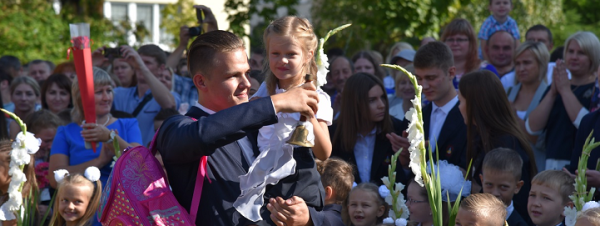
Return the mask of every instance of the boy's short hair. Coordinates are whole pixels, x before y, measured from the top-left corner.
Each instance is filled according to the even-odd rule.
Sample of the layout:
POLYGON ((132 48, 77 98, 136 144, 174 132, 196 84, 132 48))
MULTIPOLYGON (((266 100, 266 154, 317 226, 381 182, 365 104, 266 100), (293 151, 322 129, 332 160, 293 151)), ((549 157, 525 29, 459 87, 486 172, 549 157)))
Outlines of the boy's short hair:
POLYGON ((575 188, 573 185, 575 181, 568 173, 558 170, 547 170, 539 173, 532 179, 532 184, 543 185, 557 190, 561 194, 563 201, 563 205, 570 201, 569 196, 575 192, 575 188))
POLYGON ((482 219, 491 225, 504 225, 507 213, 506 207, 502 201, 493 195, 486 193, 476 193, 478 194, 473 194, 462 200, 460 204, 460 208, 471 213, 477 217, 478 219, 482 219))
POLYGON ((415 68, 421 69, 438 68, 442 69, 447 74, 448 69, 454 65, 453 55, 451 49, 445 44, 439 41, 435 41, 427 44, 419 48, 415 54, 413 64, 415 68))
POLYGON ((166 64, 166 60, 167 56, 165 52, 158 46, 153 44, 148 44, 140 47, 137 52, 141 55, 153 57, 159 65, 163 65, 166 64))
POLYGON ((317 169, 321 176, 321 180, 324 187, 331 186, 335 193, 336 194, 335 199, 336 203, 341 204, 345 200, 346 200, 352 188, 352 185, 354 181, 353 166, 343 160, 338 158, 333 157, 323 161, 317 161, 317 169))
POLYGON ((244 48, 244 44, 242 40, 234 34, 230 32, 219 30, 208 32, 197 37, 192 43, 188 51, 188 60, 187 64, 189 72, 192 78, 195 74, 201 73, 210 77, 212 67, 217 63, 215 56, 218 53, 224 53, 236 51, 244 48))
POLYGON ((495 148, 485 155, 482 165, 483 171, 489 170, 499 172, 507 173, 511 173, 514 177, 516 181, 521 180, 523 161, 520 155, 515 151, 511 149, 507 148, 495 148))
POLYGON ((35 134, 39 132, 44 129, 56 129, 64 124, 65 124, 59 117, 50 111, 45 109, 41 109, 32 113, 27 117, 25 119, 26 124, 28 125, 27 130, 35 134))

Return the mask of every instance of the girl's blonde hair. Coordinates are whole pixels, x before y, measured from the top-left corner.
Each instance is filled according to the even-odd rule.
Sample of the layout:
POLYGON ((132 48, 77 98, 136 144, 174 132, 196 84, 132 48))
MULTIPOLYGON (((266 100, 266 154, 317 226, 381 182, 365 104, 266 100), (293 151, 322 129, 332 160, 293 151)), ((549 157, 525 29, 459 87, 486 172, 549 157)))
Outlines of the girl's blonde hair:
POLYGON ((577 221, 581 220, 582 219, 587 219, 591 224, 592 225, 596 226, 600 226, 600 207, 598 207, 594 208, 588 209, 582 212, 578 213, 577 217, 577 221))
POLYGON ((80 174, 72 174, 64 177, 63 181, 60 182, 57 189, 56 197, 53 208, 54 208, 54 212, 50 224, 52 226, 61 226, 67 224, 60 214, 59 208, 59 204, 61 199, 61 194, 67 186, 72 186, 76 185, 87 186, 92 189, 93 193, 88 203, 85 214, 79 219, 78 226, 87 226, 91 225, 90 220, 95 216, 97 208, 99 207, 100 199, 102 191, 102 186, 100 180, 93 182, 89 180, 80 174))
POLYGON ((352 192, 359 190, 370 192, 376 197, 377 205, 385 207, 382 216, 378 216, 376 224, 381 224, 388 213, 389 208, 383 197, 379 193, 379 187, 375 184, 368 182, 364 182, 366 183, 361 183, 354 187, 350 192, 347 198, 342 207, 342 219, 346 225, 353 225, 350 219, 348 204, 349 206, 349 199, 352 192))
MULTIPOLYGON (((311 24, 307 19, 294 16, 286 16, 273 21, 265 30, 263 37, 267 57, 269 54, 269 44, 271 35, 274 34, 282 36, 288 36, 292 37, 300 43, 303 48, 302 50, 304 56, 308 56, 311 51, 313 52, 313 56, 304 68, 303 74, 310 74, 310 78, 312 81, 316 80, 317 66, 314 57, 318 43, 318 40, 314 32, 311 24)), ((264 63, 263 71, 266 75, 266 84, 269 95, 275 94, 275 88, 278 82, 277 78, 270 69, 269 64, 269 60, 265 60, 264 63)))

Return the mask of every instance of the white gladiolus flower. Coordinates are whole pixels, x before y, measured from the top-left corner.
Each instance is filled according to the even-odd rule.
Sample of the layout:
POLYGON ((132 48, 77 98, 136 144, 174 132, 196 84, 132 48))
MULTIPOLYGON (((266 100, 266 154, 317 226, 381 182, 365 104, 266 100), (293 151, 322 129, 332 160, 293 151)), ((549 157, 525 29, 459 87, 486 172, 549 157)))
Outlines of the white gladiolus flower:
POLYGON ((17 191, 18 192, 15 192, 9 193, 9 198, 7 202, 4 204, 7 204, 9 208, 10 211, 18 211, 22 203, 23 198, 21 193, 17 191))
POLYGON ((5 203, 1 206, 0 207, 0 220, 5 221, 12 220, 16 219, 16 217, 13 212, 10 211, 7 203, 5 203))
POLYGON ((400 218, 398 219, 396 219, 395 224, 395 226, 406 226, 407 224, 407 223, 406 219, 400 218))
POLYGON ((400 217, 404 219, 408 219, 410 212, 407 206, 405 204, 401 206, 402 208, 401 207, 402 211, 402 215, 400 217))
POLYGON ((391 185, 388 177, 387 176, 382 178, 381 179, 383 183, 386 187, 390 187, 391 185))
POLYGON ((27 153, 30 154, 34 154, 38 151, 41 144, 41 139, 35 137, 33 133, 28 132, 27 131, 25 136, 21 131, 17 136, 15 141, 20 147, 24 147, 23 146, 27 149, 27 153))
POLYGON ((390 205, 394 204, 393 203, 393 198, 390 194, 390 196, 388 196, 384 198, 386 203, 390 205))
POLYGON ((383 220, 383 224, 394 224, 394 220, 392 218, 388 217, 384 219, 383 220))
MULTIPOLYGON (((317 54, 318 54, 317 69, 318 67, 317 76, 317 87, 321 87, 327 83, 327 79, 326 79, 328 72, 329 64, 327 56, 324 52, 323 48, 321 47, 324 46, 320 44, 321 48, 319 48, 317 54)), ((322 38, 321 37, 320 42, 320 43, 324 43, 326 41, 322 38)))
POLYGON ((576 208, 572 207, 568 207, 566 206, 565 205, 563 214, 565 215, 565 225, 568 226, 574 226, 576 222, 577 212, 576 208))
POLYGON ((10 154, 11 156, 11 160, 10 167, 24 165, 29 164, 29 163, 31 160, 31 155, 27 154, 27 150, 23 148, 16 148, 12 150, 11 150, 10 154))

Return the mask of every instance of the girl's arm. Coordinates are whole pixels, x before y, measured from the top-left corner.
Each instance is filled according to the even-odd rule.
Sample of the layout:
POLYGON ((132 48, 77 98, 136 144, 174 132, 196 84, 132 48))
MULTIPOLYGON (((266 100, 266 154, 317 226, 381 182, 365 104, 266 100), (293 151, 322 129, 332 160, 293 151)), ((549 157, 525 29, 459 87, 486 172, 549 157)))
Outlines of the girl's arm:
POLYGON ((314 154, 316 158, 323 161, 329 158, 332 150, 332 146, 326 121, 319 120, 315 117, 311 117, 310 121, 313 125, 314 135, 315 137, 314 146, 312 149, 314 154))

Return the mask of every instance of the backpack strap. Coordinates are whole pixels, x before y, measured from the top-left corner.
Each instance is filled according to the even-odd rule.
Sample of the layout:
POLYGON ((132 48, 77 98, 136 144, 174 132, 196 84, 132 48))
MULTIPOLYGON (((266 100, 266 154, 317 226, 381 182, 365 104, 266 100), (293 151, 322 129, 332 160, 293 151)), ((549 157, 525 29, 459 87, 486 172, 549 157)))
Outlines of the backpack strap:
MULTIPOLYGON (((200 161, 199 167, 196 179, 194 191, 190 210, 190 215, 191 219, 195 224, 196 220, 197 214, 199 208, 199 204, 201 199, 204 178, 206 175, 207 156, 203 156, 200 161)), ((209 181, 210 183, 210 178, 209 181)))

